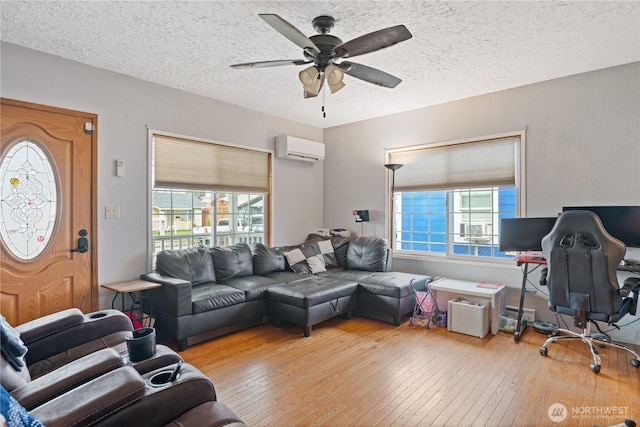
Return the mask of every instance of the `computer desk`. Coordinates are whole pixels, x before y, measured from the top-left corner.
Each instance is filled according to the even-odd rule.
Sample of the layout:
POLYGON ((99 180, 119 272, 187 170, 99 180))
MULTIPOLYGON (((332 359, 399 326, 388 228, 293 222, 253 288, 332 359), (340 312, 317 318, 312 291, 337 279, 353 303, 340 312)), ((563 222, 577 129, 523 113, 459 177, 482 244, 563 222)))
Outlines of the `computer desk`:
MULTIPOLYGON (((529 264, 540 265, 546 265, 547 262, 542 253, 530 253, 526 254, 522 254, 514 258, 518 266, 524 265, 523 270, 523 276, 518 311, 517 326, 514 332, 514 340, 518 342, 523 331, 522 318, 524 299, 526 292, 526 285, 528 280, 529 264)), ((640 263, 637 262, 630 265, 621 265, 617 267, 617 271, 625 271, 640 274, 640 263)))

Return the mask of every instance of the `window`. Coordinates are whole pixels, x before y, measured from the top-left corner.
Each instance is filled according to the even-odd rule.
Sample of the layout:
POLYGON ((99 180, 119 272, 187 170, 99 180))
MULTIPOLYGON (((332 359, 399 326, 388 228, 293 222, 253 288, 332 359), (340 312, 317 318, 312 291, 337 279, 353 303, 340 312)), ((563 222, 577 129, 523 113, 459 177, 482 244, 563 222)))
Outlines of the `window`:
POLYGON ((266 152, 204 141, 176 137, 150 131, 152 159, 151 220, 153 261, 158 251, 202 246, 227 246, 242 242, 251 243, 268 242, 264 218, 269 216, 270 184, 270 154, 266 152))
POLYGON ((522 192, 521 173, 524 133, 415 147, 388 152, 388 162, 404 164, 402 168, 396 171, 393 200, 394 220, 393 245, 397 253, 500 258, 508 256, 499 251, 499 226, 501 218, 512 218, 518 215, 522 192))

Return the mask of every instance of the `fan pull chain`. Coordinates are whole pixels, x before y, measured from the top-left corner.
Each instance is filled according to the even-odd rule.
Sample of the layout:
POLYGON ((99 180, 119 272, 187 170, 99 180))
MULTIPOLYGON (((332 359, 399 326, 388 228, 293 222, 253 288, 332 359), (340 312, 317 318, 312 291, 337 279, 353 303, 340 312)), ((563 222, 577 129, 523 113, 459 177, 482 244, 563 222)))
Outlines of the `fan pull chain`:
POLYGON ((326 118, 325 103, 325 95, 326 91, 323 87, 322 92, 322 106, 321 111, 322 109, 323 118, 326 118))

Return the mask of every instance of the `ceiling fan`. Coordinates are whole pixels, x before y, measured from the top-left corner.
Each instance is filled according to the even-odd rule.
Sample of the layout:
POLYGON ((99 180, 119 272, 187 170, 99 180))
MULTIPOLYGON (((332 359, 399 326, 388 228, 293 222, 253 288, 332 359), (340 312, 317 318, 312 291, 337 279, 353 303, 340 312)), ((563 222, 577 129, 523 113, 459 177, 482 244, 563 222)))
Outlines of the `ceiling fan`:
POLYGON ((384 87, 393 88, 400 83, 401 79, 380 70, 360 64, 348 61, 335 62, 340 60, 376 51, 409 39, 413 36, 404 25, 399 25, 372 32, 344 43, 340 38, 329 34, 335 23, 335 18, 328 16, 319 16, 312 20, 313 27, 319 34, 308 37, 294 26, 276 14, 258 14, 263 20, 288 39, 303 49, 303 55, 305 59, 291 60, 278 60, 242 63, 230 66, 238 69, 270 67, 277 66, 314 64, 299 73, 299 78, 304 88, 304 97, 308 98, 317 96, 326 80, 332 94, 344 87, 343 78, 345 73, 361 80, 384 87))

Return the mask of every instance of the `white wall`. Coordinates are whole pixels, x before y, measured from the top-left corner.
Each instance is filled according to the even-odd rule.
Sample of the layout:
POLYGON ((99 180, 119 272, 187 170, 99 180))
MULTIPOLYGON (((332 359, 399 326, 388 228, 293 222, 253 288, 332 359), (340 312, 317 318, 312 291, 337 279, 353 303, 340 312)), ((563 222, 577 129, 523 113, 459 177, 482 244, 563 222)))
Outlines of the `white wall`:
MULTIPOLYGON (((354 209, 369 209, 373 214, 364 231, 366 235, 387 237, 386 218, 387 200, 386 189, 385 149, 489 135, 526 129, 526 216, 554 216, 566 205, 598 205, 617 204, 640 205, 640 62, 617 67, 559 79, 325 130, 324 141, 326 146, 324 219, 326 227, 350 228, 356 233, 361 232, 350 212, 354 209)), ((444 260, 436 258, 411 259, 395 257, 393 263, 395 270, 480 281, 484 280, 504 283, 510 286, 508 302, 517 305, 522 277, 520 269, 512 264, 503 264, 444 260)), ((545 320, 556 320, 547 308, 545 298, 527 296, 525 305, 535 307, 545 320)), ((640 321, 615 336, 626 341, 640 342, 640 321)), ((630 258, 640 258, 640 250, 628 253, 630 258)), ((537 283, 538 277, 534 273, 532 280, 537 283)))
MULTIPOLYGON (((101 285, 136 278, 147 269, 149 176, 147 128, 271 150, 275 150, 275 135, 288 134, 322 142, 322 129, 263 114, 181 91, 164 87, 2 42, 0 96, 7 98, 98 114, 98 278, 101 285), (105 206, 120 206, 122 218, 105 220, 105 206), (124 159, 126 176, 121 178, 115 176, 115 159, 124 159)), ((323 223, 323 165, 276 159, 273 164, 273 245, 301 242, 310 230, 320 228, 323 223), (300 215, 301 206, 306 210, 300 215)), ((112 295, 101 290, 100 307, 109 306, 112 295)))
MULTIPOLYGON (((364 224, 365 235, 386 237, 385 149, 527 129, 527 216, 555 215, 565 204, 640 204, 640 63, 632 64, 551 81, 344 126, 323 130, 76 63, 9 44, 1 43, 0 96, 98 114, 98 211, 99 283, 107 283, 135 278, 147 268, 148 206, 147 128, 273 150, 275 135, 289 134, 326 143, 326 162, 314 164, 274 159, 273 245, 301 242, 309 231, 322 227, 343 227, 361 233, 351 213, 355 209, 369 209, 371 222, 364 224), (121 206, 121 220, 105 220, 105 206, 121 206), (115 178, 115 159, 125 160, 126 177, 115 178)), ((394 258, 394 270, 505 283, 509 288, 509 303, 516 303, 521 279, 520 269, 514 265, 423 259, 394 258)), ((535 307, 542 318, 553 320, 543 298, 527 296, 526 305, 535 307)), ((640 342, 640 324, 613 336, 632 342, 640 342)), ((100 307, 108 306, 112 295, 101 292, 100 307)), ((640 259, 640 250, 629 257, 640 259)))

